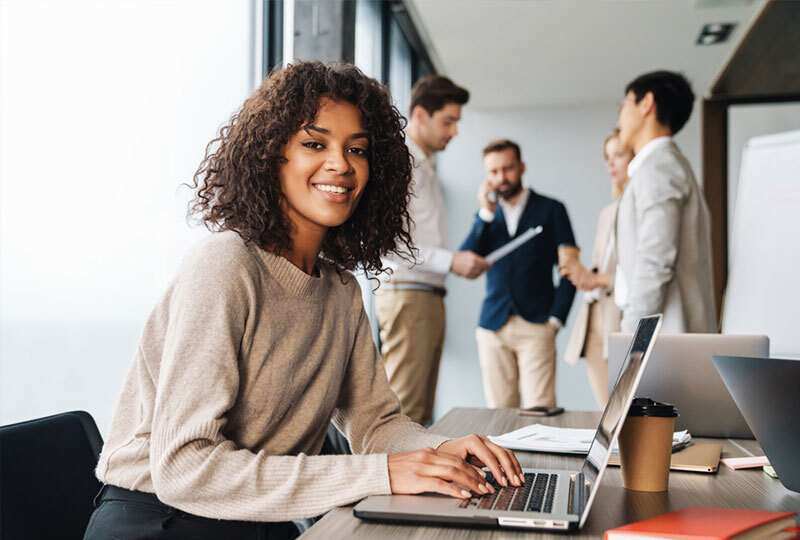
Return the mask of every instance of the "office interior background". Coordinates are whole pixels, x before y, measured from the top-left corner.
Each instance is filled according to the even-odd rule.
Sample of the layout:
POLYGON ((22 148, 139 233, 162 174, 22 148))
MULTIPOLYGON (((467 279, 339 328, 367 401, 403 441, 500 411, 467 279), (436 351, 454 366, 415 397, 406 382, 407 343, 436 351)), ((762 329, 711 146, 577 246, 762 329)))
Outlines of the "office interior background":
MULTIPOLYGON (((190 246, 209 232, 186 223, 187 187, 209 141, 270 69, 294 58, 353 61, 368 74, 388 83, 399 110, 406 112, 412 83, 425 73, 440 72, 472 91, 457 137, 438 159, 447 208, 450 246, 456 247, 466 234, 476 211, 476 191, 483 178, 481 149, 491 138, 507 137, 520 142, 527 165, 525 184, 566 203, 585 260, 590 252, 598 211, 611 200, 601 149, 602 141, 614 126, 625 83, 640 73, 659 68, 682 71, 692 82, 698 98, 691 120, 676 139, 702 182, 700 101, 765 3, 759 0, 666 0, 585 2, 580 0, 414 0, 378 2, 370 0, 72 1, 0 0, 0 425, 77 408, 89 411, 105 434, 125 372, 129 368, 144 321, 190 246), (734 23, 727 42, 697 45, 704 24, 734 23)), ((485 281, 448 277, 446 338, 435 417, 456 406, 484 406, 474 334, 485 281)), ((734 213, 742 149, 748 138, 800 128, 799 103, 735 105, 728 110, 728 197, 734 213)), ((582 364, 572 366, 558 360, 557 401, 567 409, 596 409, 582 364)), ((562 353, 571 321, 557 338, 562 353)), ((371 310, 370 292, 365 288, 365 305, 371 310)), ((772 353, 800 354, 800 349, 772 353)))

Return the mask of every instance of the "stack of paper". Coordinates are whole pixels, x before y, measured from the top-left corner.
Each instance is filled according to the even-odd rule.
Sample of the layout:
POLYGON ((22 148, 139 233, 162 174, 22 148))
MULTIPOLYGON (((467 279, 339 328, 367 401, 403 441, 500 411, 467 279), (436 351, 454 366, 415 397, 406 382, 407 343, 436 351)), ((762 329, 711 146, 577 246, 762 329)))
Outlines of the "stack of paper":
MULTIPOLYGON (((561 428, 539 424, 533 424, 502 435, 488 437, 493 442, 507 449, 540 452, 575 454, 587 454, 595 433, 594 429, 561 428)), ((691 440, 691 436, 687 430, 673 433, 673 452, 688 445, 691 440)), ((616 444, 611 452, 619 452, 616 444)))
POLYGON ((754 468, 761 468, 765 466, 769 466, 770 464, 766 456, 747 456, 749 457, 729 458, 722 459, 721 462, 727 466, 730 470, 734 470, 754 468))

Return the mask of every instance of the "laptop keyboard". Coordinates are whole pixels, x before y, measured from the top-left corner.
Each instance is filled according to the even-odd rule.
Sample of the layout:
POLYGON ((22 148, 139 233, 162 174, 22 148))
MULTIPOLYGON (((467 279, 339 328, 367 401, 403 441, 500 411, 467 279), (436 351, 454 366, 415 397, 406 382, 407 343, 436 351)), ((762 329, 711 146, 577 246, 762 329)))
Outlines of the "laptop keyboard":
POLYGON ((459 507, 503 511, 525 511, 551 513, 559 475, 543 473, 524 473, 525 483, 520 487, 502 487, 493 477, 491 473, 487 473, 486 480, 496 489, 495 493, 478 496, 460 502, 459 507))

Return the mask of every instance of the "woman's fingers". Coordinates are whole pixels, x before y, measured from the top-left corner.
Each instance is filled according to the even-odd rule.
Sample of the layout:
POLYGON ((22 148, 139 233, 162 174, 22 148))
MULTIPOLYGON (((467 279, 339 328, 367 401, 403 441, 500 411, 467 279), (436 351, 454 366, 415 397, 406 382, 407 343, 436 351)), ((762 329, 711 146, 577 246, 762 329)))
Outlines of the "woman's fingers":
POLYGON ((458 456, 465 456, 473 461, 487 466, 500 484, 504 486, 520 486, 524 482, 519 464, 513 454, 498 446, 478 436, 470 436, 461 440, 462 451, 459 455, 427 449, 389 456, 389 466, 390 482, 393 493, 420 493, 426 491, 431 491, 459 498, 469 497, 473 493, 480 495, 495 492, 495 488, 486 481, 486 473, 458 456))
MULTIPOLYGON (((485 479, 486 473, 480 469, 471 465, 457 456, 445 453, 438 453, 434 456, 431 456, 428 461, 430 465, 444 467, 448 470, 457 471, 457 473, 466 475, 473 483, 468 484, 462 482, 462 485, 475 491, 477 486, 477 493, 487 493, 495 490, 485 479)), ((454 477, 446 476, 444 477, 449 480, 454 480, 454 477)))
POLYGON ((394 492, 405 490, 406 493, 419 493, 431 490, 432 484, 438 487, 432 491, 458 497, 469 496, 473 493, 481 495, 496 491, 485 479, 486 473, 479 469, 467 463, 462 459, 455 455, 439 452, 429 449, 390 456, 390 483, 393 472, 393 468, 399 472, 394 492), (402 470, 406 470, 411 476, 406 476, 406 481, 401 480, 402 470), (445 487, 440 483, 431 484, 432 480, 441 481, 451 486, 445 487))
POLYGON ((419 492, 433 492, 454 497, 463 499, 471 497, 471 493, 455 484, 435 477, 420 477, 420 484, 424 488, 419 492))
MULTIPOLYGON (((471 467, 479 474, 481 478, 482 478, 484 482, 487 475, 487 474, 483 469, 483 463, 479 464, 473 463, 468 460, 467 461, 470 467, 471 467)), ((488 482, 486 482, 489 486, 488 482)), ((480 460, 475 460, 478 461, 480 460)))
POLYGON ((418 473, 425 476, 434 477, 456 484, 462 488, 466 488, 472 492, 480 495, 488 493, 490 491, 483 479, 479 480, 475 477, 481 478, 468 466, 461 467, 450 465, 436 464, 438 465, 426 465, 419 469, 418 473))
POLYGON ((521 466, 513 452, 487 441, 487 445, 492 452, 497 455, 504 469, 511 474, 515 474, 519 481, 519 485, 525 484, 521 466))
POLYGON ((475 440, 471 442, 467 448, 468 452, 480 460, 491 472, 497 482, 506 488, 509 484, 509 480, 504 471, 500 461, 485 445, 479 436, 475 435, 475 440))
POLYGON ((511 484, 518 487, 524 483, 521 466, 513 453, 493 443, 487 439, 476 435, 476 439, 469 449, 471 452, 488 466, 497 480, 503 485, 508 485, 503 483, 504 479, 511 484), (492 466, 493 463, 503 471, 505 478, 502 473, 499 477, 492 466))

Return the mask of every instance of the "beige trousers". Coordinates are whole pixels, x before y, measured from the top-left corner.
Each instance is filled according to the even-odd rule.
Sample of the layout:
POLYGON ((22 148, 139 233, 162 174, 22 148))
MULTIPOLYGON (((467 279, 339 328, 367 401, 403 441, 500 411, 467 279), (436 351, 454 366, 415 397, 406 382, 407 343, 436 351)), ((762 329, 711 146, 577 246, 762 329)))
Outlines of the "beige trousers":
POLYGON ((433 410, 437 380, 444 339, 445 315, 443 297, 435 293, 421 290, 379 290, 375 297, 381 344, 381 350, 390 386, 400 400, 402 412, 418 423, 425 425, 431 421, 433 410))
POLYGON ((513 316, 496 332, 478 327, 476 333, 479 357, 487 406, 491 408, 509 408, 541 406, 554 406, 556 402, 555 389, 555 331, 550 325, 531 323, 518 316, 513 316))
POLYGON ((601 409, 605 408, 608 398, 608 362, 605 356, 605 328, 603 318, 603 311, 599 302, 593 302, 590 307, 584 347, 584 352, 590 385, 596 400, 601 409))

